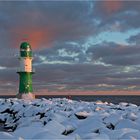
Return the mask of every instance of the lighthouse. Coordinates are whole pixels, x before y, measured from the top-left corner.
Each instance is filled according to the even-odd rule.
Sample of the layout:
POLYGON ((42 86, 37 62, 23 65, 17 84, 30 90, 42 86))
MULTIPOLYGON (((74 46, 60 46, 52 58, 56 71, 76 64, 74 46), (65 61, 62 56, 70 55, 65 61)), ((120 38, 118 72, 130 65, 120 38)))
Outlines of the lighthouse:
POLYGON ((33 93, 32 80, 32 76, 34 72, 33 73, 32 63, 33 57, 31 45, 27 42, 23 42, 22 44, 21 42, 20 49, 20 54, 19 58, 20 64, 19 70, 17 72, 19 75, 19 90, 17 96, 18 98, 27 99, 34 99, 35 97, 33 93))

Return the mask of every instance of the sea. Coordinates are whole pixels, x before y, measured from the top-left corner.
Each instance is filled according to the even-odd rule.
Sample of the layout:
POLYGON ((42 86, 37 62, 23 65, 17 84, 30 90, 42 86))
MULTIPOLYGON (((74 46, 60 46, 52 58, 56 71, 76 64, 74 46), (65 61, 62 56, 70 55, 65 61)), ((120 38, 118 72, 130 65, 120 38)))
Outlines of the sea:
MULTIPOLYGON (((79 101, 86 101, 90 102, 99 101, 111 103, 117 104, 121 102, 125 102, 135 104, 139 106, 140 106, 140 96, 138 95, 73 95, 69 96, 63 95, 36 95, 36 98, 47 98, 45 99, 54 98, 66 98, 79 101)), ((0 96, 0 98, 15 98, 15 96, 0 96)))

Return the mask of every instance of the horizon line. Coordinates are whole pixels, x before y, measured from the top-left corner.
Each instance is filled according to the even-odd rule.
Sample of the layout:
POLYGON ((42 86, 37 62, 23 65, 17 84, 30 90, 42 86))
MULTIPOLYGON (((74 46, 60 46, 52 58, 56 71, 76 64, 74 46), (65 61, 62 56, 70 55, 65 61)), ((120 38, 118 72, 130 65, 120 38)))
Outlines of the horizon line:
MULTIPOLYGON (((39 91, 33 92, 35 95, 40 96, 46 95, 47 96, 55 96, 60 95, 58 96, 64 95, 68 96, 73 95, 78 95, 80 96, 85 95, 89 96, 87 95, 140 95, 140 90, 136 90, 138 91, 134 90, 129 91, 127 90, 121 90, 120 92, 120 90, 104 91, 83 91, 76 90, 72 91, 39 91)), ((17 93, 13 94, 15 93, 10 93, 6 94, 0 94, 0 96, 15 96, 16 94, 17 93)))

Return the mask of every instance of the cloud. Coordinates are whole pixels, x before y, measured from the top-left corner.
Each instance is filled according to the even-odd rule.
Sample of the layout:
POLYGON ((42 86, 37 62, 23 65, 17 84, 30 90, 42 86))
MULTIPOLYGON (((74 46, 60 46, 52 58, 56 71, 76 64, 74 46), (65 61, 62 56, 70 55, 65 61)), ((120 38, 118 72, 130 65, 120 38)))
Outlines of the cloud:
MULTIPOLYGON (((87 2, 77 1, 69 2, 71 1, 66 2, 62 1, 63 2, 51 2, 47 1, 37 2, 29 1, 27 2, 1 2, 1 9, 2 13, 0 16, 1 27, 5 33, 5 39, 7 35, 7 37, 11 45, 9 46, 19 46, 19 45, 21 41, 24 37, 25 35, 28 39, 27 40, 31 43, 34 49, 39 48, 47 47, 51 47, 52 43, 59 41, 62 41, 81 40, 90 35, 94 33, 94 25, 89 17, 89 10, 90 4, 87 2)), ((9 45, 8 41, 7 43, 7 47, 9 45)))
POLYGON ((0 64, 1 66, 7 68, 5 69, 9 69, 17 67, 19 63, 18 60, 18 58, 17 57, 9 56, 1 56, 0 59, 0 64))
POLYGON ((87 50, 87 53, 92 57, 92 61, 99 60, 102 62, 106 63, 104 64, 120 65, 124 66, 135 65, 139 65, 140 63, 139 64, 140 55, 139 57, 140 50, 139 46, 126 46, 114 43, 109 43, 103 42, 102 44, 91 47, 87 50))
POLYGON ((102 3, 101 1, 102 7, 104 11, 105 13, 106 11, 107 16, 109 13, 109 15, 118 11, 123 7, 123 2, 121 1, 102 1, 102 3))
POLYGON ((100 21, 99 27, 100 27, 99 29, 102 33, 103 29, 105 31, 112 29, 113 32, 114 28, 114 27, 118 29, 119 29, 119 31, 123 32, 127 31, 131 29, 137 29, 139 28, 140 20, 138 17, 139 17, 140 11, 140 6, 139 1, 110 1, 106 0, 108 1, 96 1, 93 10, 93 17, 100 21))
POLYGON ((11 31, 14 36, 13 39, 14 41, 16 36, 16 41, 13 43, 15 43, 14 46, 19 47, 21 42, 21 40, 29 42, 34 50, 35 50, 42 47, 50 47, 53 36, 52 34, 51 36, 51 31, 50 33, 47 29, 39 28, 32 28, 26 27, 28 28, 24 27, 23 28, 19 27, 21 28, 12 29, 12 31, 11 31))
POLYGON ((108 66, 108 67, 100 65, 82 64, 69 65, 63 64, 57 64, 53 65, 47 64, 46 66, 44 65, 36 66, 37 72, 34 76, 34 81, 35 81, 40 85, 44 85, 43 88, 46 88, 52 91, 62 90, 61 91, 67 90, 78 89, 85 91, 83 90, 111 90, 115 89, 122 90, 126 89, 129 86, 136 86, 137 89, 139 86, 140 76, 140 72, 138 72, 138 68, 130 70, 126 72, 126 68, 125 70, 123 66, 108 66), (64 86, 63 89, 60 89, 61 86, 64 86), (41 83, 38 82, 41 81, 41 83), (104 86, 107 85, 109 86, 104 86))
POLYGON ((51 64, 49 63, 55 64, 59 62, 60 63, 74 64, 87 62, 86 61, 87 58, 83 51, 81 44, 74 42, 61 42, 60 44, 60 42, 54 46, 50 48, 45 48, 39 51, 37 51, 35 52, 36 56, 35 59, 35 63, 38 65, 42 63, 47 64, 45 63, 51 64))
POLYGON ((18 74, 16 73, 17 69, 3 69, 5 70, 0 70, 0 77, 1 77, 0 81, 4 83, 8 82, 13 83, 17 82, 18 80, 18 74))
POLYGON ((140 32, 139 34, 132 36, 128 39, 128 42, 134 44, 139 45, 140 43, 140 39, 139 41, 140 37, 140 32))

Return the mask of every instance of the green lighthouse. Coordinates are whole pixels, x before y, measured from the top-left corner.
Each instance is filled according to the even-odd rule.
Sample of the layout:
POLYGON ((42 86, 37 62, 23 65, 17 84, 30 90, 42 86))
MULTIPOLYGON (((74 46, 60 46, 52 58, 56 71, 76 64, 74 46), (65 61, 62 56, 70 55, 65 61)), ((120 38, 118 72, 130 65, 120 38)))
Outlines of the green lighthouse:
POLYGON ((32 62, 33 58, 31 45, 29 43, 25 42, 23 42, 22 44, 21 42, 20 49, 20 55, 19 57, 20 65, 19 69, 17 73, 19 74, 19 91, 17 95, 18 98, 28 99, 32 99, 36 97, 33 94, 32 79, 32 74, 34 73, 32 67, 32 62))

